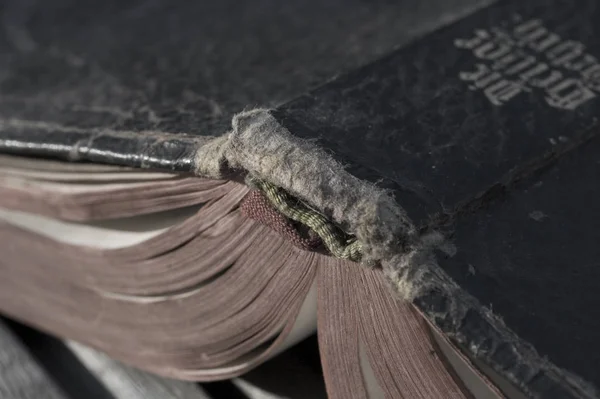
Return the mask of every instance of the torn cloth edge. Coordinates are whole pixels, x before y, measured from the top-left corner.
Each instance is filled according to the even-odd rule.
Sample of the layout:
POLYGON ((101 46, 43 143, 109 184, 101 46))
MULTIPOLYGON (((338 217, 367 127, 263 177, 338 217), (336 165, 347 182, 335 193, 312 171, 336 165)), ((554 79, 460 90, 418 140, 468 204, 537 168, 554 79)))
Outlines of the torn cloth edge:
POLYGON ((379 262, 398 297, 412 302, 443 332, 477 359, 482 361, 513 383, 530 397, 593 398, 598 396, 595 387, 574 374, 560 368, 538 354, 530 344, 522 340, 497 317, 456 284, 437 263, 435 250, 452 249, 441 234, 434 232, 420 234, 404 211, 388 192, 370 183, 354 177, 315 143, 294 136, 265 108, 238 113, 233 119, 232 131, 198 147, 195 159, 195 173, 200 176, 219 179, 232 170, 254 175, 284 189, 327 217, 347 232, 356 236, 363 246, 363 258, 368 263, 379 262))

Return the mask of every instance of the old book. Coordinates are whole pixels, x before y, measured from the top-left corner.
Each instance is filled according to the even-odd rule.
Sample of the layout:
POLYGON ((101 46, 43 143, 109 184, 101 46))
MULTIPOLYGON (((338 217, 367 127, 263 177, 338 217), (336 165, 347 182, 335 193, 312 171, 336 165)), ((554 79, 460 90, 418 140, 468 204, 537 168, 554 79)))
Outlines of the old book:
POLYGON ((271 1, 171 3, 167 1, 89 4, 66 1, 46 4, 11 2, 3 10, 5 28, 0 106, 1 240, 0 310, 6 314, 57 335, 83 343, 124 362, 167 377, 206 381, 238 376, 317 330, 326 385, 330 397, 402 397, 409 398, 516 397, 597 398, 597 308, 595 224, 598 216, 595 149, 600 71, 596 1, 501 1, 494 4, 446 2, 434 18, 424 1, 401 5, 305 1, 282 5, 271 1), (456 21, 400 48, 409 38, 452 21, 456 21))

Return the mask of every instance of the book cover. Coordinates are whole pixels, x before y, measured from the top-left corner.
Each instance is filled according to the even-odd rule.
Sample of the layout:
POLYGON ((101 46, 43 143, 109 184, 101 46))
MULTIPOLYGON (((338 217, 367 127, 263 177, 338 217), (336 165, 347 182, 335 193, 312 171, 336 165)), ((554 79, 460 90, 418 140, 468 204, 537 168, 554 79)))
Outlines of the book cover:
MULTIPOLYGON (((359 350, 367 350, 376 377, 389 396, 395 389, 386 386, 393 361, 379 365, 372 359, 386 350, 376 342, 394 342, 393 311, 372 316, 365 311, 354 320, 336 317, 335 310, 366 309, 371 301, 406 316, 401 304, 411 302, 436 330, 499 386, 506 380, 528 397, 596 398, 598 352, 595 337, 600 329, 594 315, 600 300, 593 287, 598 280, 594 227, 599 217, 596 150, 600 81, 597 1, 507 1, 484 7, 476 3, 448 4, 435 21, 457 21, 400 47, 408 38, 400 21, 409 22, 404 8, 383 2, 343 7, 334 2, 311 2, 277 8, 265 1, 252 5, 199 3, 184 10, 167 2, 131 3, 131 7, 104 5, 98 9, 67 5, 11 6, 4 15, 26 15, 29 28, 12 24, 6 33, 0 114, 0 148, 5 154, 58 159, 93 168, 90 162, 125 167, 120 176, 146 169, 190 180, 145 184, 146 200, 157 198, 159 190, 169 190, 183 206, 206 201, 214 215, 227 216, 253 188, 262 194, 245 208, 246 216, 268 226, 273 241, 288 234, 287 242, 321 240, 319 267, 304 265, 306 273, 288 286, 299 298, 308 295, 314 276, 319 275, 319 331, 323 357, 340 361, 324 365, 330 395, 369 390, 349 376, 361 375, 359 350), (342 332, 349 336, 346 359, 337 352, 342 332), (348 271, 338 263, 340 258, 356 267, 348 271), (188 201, 187 192, 208 193, 188 201), (254 27, 250 36, 239 27, 254 27)), ((43 185, 34 199, 15 179, 5 183, 3 208, 74 220, 135 215, 156 210, 156 200, 143 212, 140 200, 97 201, 110 204, 93 214, 78 201, 70 210, 56 202, 51 208, 40 193, 58 189, 43 185)), ((94 286, 123 295, 160 297, 161 290, 171 295, 191 282, 181 268, 165 281, 146 276, 133 286, 136 269, 120 283, 117 271, 94 273, 94 286)), ((242 238, 256 231, 231 215, 230 252, 245 250, 242 238)), ((280 248, 259 245, 251 260, 272 263, 285 252, 280 248)), ((177 245, 164 239, 143 256, 155 257, 177 245)), ((17 220, 6 212, 4 218, 34 231, 37 219, 17 220)), ((109 261, 141 259, 139 252, 124 250, 109 261)), ((226 351, 207 359, 205 366, 226 364, 226 351)), ((234 343, 208 340, 203 345, 224 350, 234 343)), ((191 239, 193 227, 180 227, 178 240, 191 239)), ((261 342, 266 343, 283 319, 276 318, 261 342)), ((43 281, 37 283, 55 291, 63 283, 43 281)), ((227 268, 216 266, 203 277, 214 277, 227 268)), ((12 170, 25 170, 11 158, 4 163, 12 170)), ((165 274, 164 263, 155 262, 156 276, 165 274)), ((56 331, 62 329, 48 320, 38 323, 56 331)), ((164 374, 170 364, 148 366, 164 374)), ((198 216, 184 226, 196 226, 203 221, 198 216)), ((186 253, 172 258, 185 263, 186 253)), ((132 361, 138 354, 120 353, 132 361)))

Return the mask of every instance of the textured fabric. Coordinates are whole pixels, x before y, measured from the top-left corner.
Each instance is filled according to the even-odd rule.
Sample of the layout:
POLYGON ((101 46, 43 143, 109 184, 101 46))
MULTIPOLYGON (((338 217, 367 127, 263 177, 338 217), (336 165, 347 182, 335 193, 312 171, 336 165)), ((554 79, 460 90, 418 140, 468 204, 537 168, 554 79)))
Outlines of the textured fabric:
POLYGON ((318 212, 309 208, 296 198, 291 196, 283 190, 263 180, 250 176, 246 180, 250 186, 258 187, 274 208, 284 216, 300 224, 309 228, 319 236, 330 254, 338 258, 351 260, 357 262, 361 260, 362 254, 362 244, 354 237, 349 237, 326 218, 318 212))
POLYGON ((400 206, 383 190, 374 185, 356 178, 348 173, 322 149, 314 143, 300 139, 292 135, 275 120, 268 110, 258 109, 238 114, 233 120, 233 130, 225 139, 219 138, 214 141, 219 145, 202 146, 198 150, 196 161, 198 174, 214 178, 222 178, 225 170, 232 169, 250 173, 257 176, 303 200, 351 234, 356 236, 363 246, 363 261, 370 263, 389 257, 399 249, 403 252, 410 252, 419 239, 414 226, 400 206), (210 175, 206 171, 219 171, 218 175, 210 175))
POLYGON ((282 214, 275 209, 264 195, 259 190, 252 190, 246 196, 240 204, 240 210, 245 216, 255 220, 269 227, 273 230, 281 235, 296 246, 305 250, 314 250, 321 246, 321 241, 318 237, 310 236, 310 231, 307 238, 300 234, 299 230, 292 225, 289 220, 285 218, 282 214))

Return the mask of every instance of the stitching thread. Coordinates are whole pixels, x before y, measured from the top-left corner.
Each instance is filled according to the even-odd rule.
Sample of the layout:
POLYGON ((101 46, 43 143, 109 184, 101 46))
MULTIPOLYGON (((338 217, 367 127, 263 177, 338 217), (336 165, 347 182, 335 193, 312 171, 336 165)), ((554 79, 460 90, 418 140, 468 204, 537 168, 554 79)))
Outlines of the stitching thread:
POLYGON ((282 214, 290 219, 302 224, 314 231, 321 239, 326 247, 332 255, 338 258, 351 260, 357 262, 361 261, 362 255, 362 245, 355 237, 351 237, 343 232, 321 214, 309 208, 301 202, 290 195, 282 189, 266 181, 249 174, 246 180, 249 185, 256 188, 262 192, 275 208, 282 214))

